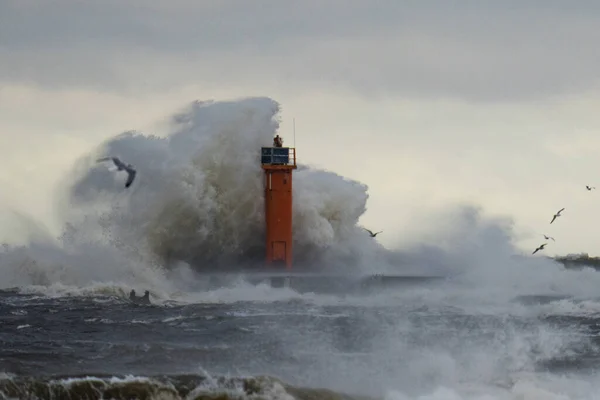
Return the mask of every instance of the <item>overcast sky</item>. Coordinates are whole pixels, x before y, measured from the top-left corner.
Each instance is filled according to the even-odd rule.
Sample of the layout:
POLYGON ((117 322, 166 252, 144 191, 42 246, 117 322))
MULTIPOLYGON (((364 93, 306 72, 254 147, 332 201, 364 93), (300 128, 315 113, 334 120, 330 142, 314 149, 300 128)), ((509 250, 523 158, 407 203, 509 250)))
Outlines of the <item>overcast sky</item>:
POLYGON ((535 249, 545 232, 557 238, 546 254, 585 252, 600 255, 600 192, 586 192, 585 184, 600 186, 600 50, 600 3, 596 1, 492 1, 312 0, 164 1, 152 0, 56 1, 4 0, 0 2, 0 140, 2 205, 17 205, 37 218, 51 218, 53 186, 77 157, 106 138, 127 129, 142 129, 192 100, 225 99, 241 96, 269 96, 282 104, 283 136, 291 132, 291 118, 296 118, 298 153, 302 160, 364 182, 370 187, 369 209, 362 222, 372 228, 387 231, 378 238, 391 247, 425 230, 418 221, 434 207, 467 202, 481 206, 486 213, 512 217, 525 252, 535 249), (548 225, 554 211, 566 206, 560 225, 548 225))

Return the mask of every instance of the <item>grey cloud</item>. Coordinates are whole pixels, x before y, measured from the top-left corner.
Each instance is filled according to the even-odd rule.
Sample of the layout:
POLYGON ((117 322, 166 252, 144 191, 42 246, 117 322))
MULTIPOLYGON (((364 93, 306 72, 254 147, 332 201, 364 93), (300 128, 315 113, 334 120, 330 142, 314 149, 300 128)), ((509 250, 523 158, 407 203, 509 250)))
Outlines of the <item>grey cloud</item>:
POLYGON ((362 1, 355 0, 255 1, 127 1, 79 2, 60 0, 51 2, 3 1, 0 6, 0 81, 30 81, 50 87, 81 86, 118 90, 148 86, 161 89, 182 84, 192 79, 240 84, 258 82, 281 84, 297 81, 304 85, 339 86, 371 95, 452 96, 480 100, 498 100, 547 96, 587 89, 599 80, 600 53, 595 50, 600 37, 600 3, 592 1, 564 2, 553 0, 546 1, 460 2, 447 1, 413 2, 394 0, 362 1))

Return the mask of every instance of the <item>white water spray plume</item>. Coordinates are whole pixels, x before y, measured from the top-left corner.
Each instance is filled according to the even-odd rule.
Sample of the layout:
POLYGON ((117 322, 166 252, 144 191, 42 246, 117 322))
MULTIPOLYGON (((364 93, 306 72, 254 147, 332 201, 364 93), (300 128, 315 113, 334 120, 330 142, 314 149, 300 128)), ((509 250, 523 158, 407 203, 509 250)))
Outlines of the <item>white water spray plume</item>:
MULTIPOLYGON (((128 282, 153 287, 164 287, 165 276, 184 263, 196 271, 225 270, 261 264, 264 259, 264 222, 263 173, 260 163, 260 146, 270 146, 278 128, 279 104, 268 98, 249 98, 233 101, 211 102, 194 102, 171 118, 165 136, 148 135, 138 132, 126 132, 110 139, 76 162, 71 173, 66 176, 59 211, 65 227, 59 240, 41 240, 39 234, 26 246, 5 246, 0 256, 2 287, 34 284, 88 285, 92 282, 119 283, 126 291, 128 282), (127 174, 111 170, 106 164, 95 161, 102 156, 115 156, 135 167, 139 173, 130 189, 122 187, 127 174)), ((448 275, 464 274, 505 279, 509 271, 529 275, 545 270, 549 275, 543 286, 551 285, 560 266, 543 258, 533 261, 515 260, 510 221, 485 219, 477 208, 463 207, 448 214, 445 232, 436 234, 435 246, 417 246, 408 250, 388 250, 368 235, 359 224, 359 218, 366 212, 368 196, 366 185, 329 172, 302 165, 294 173, 293 235, 295 264, 298 270, 313 268, 324 270, 372 272, 413 272, 448 275)))

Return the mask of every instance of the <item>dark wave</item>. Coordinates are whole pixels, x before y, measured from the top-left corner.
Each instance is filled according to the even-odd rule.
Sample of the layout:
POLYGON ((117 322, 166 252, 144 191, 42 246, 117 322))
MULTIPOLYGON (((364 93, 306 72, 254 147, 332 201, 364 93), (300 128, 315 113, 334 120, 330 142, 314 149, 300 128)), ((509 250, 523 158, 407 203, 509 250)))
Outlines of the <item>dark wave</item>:
POLYGON ((298 400, 369 400, 370 398, 362 396, 354 396, 323 389, 296 387, 269 376, 247 377, 220 377, 214 378, 201 375, 188 375, 140 377, 99 375, 31 377, 7 377, 0 380, 0 396, 4 399, 16 398, 21 399, 50 399, 54 400, 73 399, 113 399, 118 400, 149 399, 239 400, 248 398, 269 399, 277 399, 289 395, 298 400))

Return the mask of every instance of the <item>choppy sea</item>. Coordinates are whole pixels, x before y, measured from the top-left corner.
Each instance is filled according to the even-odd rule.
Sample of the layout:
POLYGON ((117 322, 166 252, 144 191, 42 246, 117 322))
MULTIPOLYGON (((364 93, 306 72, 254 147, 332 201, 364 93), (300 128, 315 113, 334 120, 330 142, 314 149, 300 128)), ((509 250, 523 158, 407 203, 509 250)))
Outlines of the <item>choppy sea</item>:
POLYGON ((380 399, 520 399, 597 398, 600 382, 596 373, 599 364, 600 300, 548 295, 519 296, 504 304, 473 303, 457 294, 441 297, 434 294, 453 284, 441 282, 431 285, 404 286, 398 290, 388 287, 377 293, 345 295, 341 294, 296 293, 293 289, 246 285, 214 289, 196 304, 154 299, 150 306, 130 303, 126 290, 108 288, 81 295, 50 293, 43 288, 13 289, 0 291, 0 398, 111 399, 290 398, 313 400, 363 396, 380 399))

